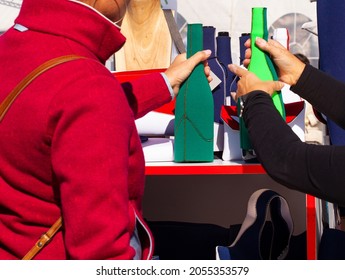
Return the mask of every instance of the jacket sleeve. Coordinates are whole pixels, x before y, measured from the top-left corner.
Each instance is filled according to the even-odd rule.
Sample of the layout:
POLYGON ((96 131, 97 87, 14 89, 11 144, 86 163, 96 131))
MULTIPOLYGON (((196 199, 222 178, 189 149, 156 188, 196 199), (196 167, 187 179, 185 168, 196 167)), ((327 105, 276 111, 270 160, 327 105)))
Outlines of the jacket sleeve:
POLYGON ((153 110, 158 108, 163 105, 171 101, 171 95, 168 88, 166 82, 160 73, 153 73, 132 82, 128 82, 121 84, 125 92, 130 105, 131 105, 134 115, 136 119, 141 117, 153 110))
POLYGON ((130 221, 128 169, 130 164, 129 159, 129 145, 134 128, 133 115, 120 85, 109 75, 95 73, 87 79, 82 74, 76 73, 67 88, 53 100, 50 110, 50 122, 48 126, 52 136, 51 145, 52 168, 60 198, 64 227, 64 239, 67 257, 71 259, 132 259, 135 251, 129 246, 130 238, 129 225, 130 221))
POLYGON ((307 65, 298 82, 298 83, 290 89, 305 99, 317 109, 318 111, 323 113, 343 128, 345 128, 345 116, 344 112, 345 106, 345 83, 339 81, 335 79, 323 72, 315 68, 310 65, 307 65))
POLYGON ((282 118, 274 106, 271 97, 266 93, 259 91, 254 91, 248 95, 243 113, 243 115, 254 149, 256 152, 259 160, 268 174, 279 183, 293 189, 316 196, 322 199, 340 204, 345 206, 345 195, 343 182, 345 181, 345 147, 335 146, 321 146, 304 143, 300 140, 282 118))

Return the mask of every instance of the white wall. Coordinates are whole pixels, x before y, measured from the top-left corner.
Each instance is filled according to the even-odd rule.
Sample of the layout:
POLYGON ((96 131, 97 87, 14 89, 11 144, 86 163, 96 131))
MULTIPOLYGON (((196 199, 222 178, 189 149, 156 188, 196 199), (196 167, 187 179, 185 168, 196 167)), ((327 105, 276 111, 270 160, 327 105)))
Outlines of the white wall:
POLYGON ((179 13, 190 23, 201 23, 214 26, 221 31, 228 31, 233 35, 250 32, 251 12, 251 7, 267 7, 268 15, 268 25, 272 24, 277 19, 283 15, 294 12, 302 13, 314 20, 316 20, 316 2, 312 3, 308 0, 281 0, 277 1, 267 0, 252 0, 248 1, 238 0, 177 0, 177 8, 179 13))
POLYGON ((2 33, 12 26, 15 19, 18 14, 19 10, 19 6, 21 2, 21 0, 0 0, 0 33, 2 33))
POLYGON ((249 33, 251 26, 251 11, 252 7, 267 7, 267 16, 268 26, 272 25, 277 20, 286 14, 295 13, 302 14, 316 22, 316 2, 311 3, 310 0, 281 0, 277 1, 267 0, 252 0, 248 1, 238 0, 215 0, 211 1, 207 0, 177 0, 177 7, 178 13, 184 17, 188 23, 201 23, 204 25, 210 25, 216 27, 217 31, 228 31, 233 39, 232 40, 232 45, 233 61, 237 64, 236 58, 239 58, 239 47, 237 38, 243 33, 249 33))

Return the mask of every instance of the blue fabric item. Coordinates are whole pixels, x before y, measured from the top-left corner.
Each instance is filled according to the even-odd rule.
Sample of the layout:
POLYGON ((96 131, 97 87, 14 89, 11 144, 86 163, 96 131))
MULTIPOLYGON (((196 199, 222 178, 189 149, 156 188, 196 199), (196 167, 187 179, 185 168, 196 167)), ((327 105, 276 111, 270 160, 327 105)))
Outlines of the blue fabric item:
MULTIPOLYGON (((228 32, 219 32, 216 41, 217 48, 216 53, 218 60, 223 68, 225 72, 225 88, 226 96, 229 97, 230 95, 230 90, 235 92, 237 89, 237 84, 238 83, 234 82, 235 75, 229 70, 228 65, 232 64, 231 49, 231 39, 228 32)), ((236 105, 236 103, 231 97, 231 104, 229 105, 236 105)))
POLYGON ((216 251, 217 259, 222 260, 251 260, 272 259, 269 256, 269 251, 272 245, 273 231, 271 222, 267 220, 263 225, 258 227, 258 223, 249 228, 242 236, 238 242, 233 246, 217 246, 216 251), (259 234, 258 229, 260 232, 259 234))
POLYGON ((218 225, 202 223, 181 222, 175 221, 147 221, 153 235, 155 242, 155 250, 154 254, 159 256, 160 260, 215 260, 215 250, 216 246, 225 246, 233 241, 237 235, 241 225, 232 225, 228 228, 223 227, 218 225))
MULTIPOLYGON (((344 54, 345 46, 345 37, 341 31, 341 29, 345 24, 345 1, 333 0, 317 0, 317 7, 318 30, 319 50, 320 57, 319 60, 319 68, 330 75, 339 80, 345 82, 345 52, 344 54)), ((330 139, 332 145, 345 145, 345 130, 340 127, 328 118, 328 124, 330 139)))
MULTIPOLYGON (((239 254, 236 255, 232 248, 226 247, 233 243, 238 235, 242 224, 233 224, 228 227, 223 227, 215 224, 197 223, 170 221, 147 221, 153 235, 155 242, 155 250, 154 255, 158 255, 160 260, 215 260, 217 254, 219 259, 234 259, 239 257, 239 254), (231 256, 233 252, 235 255, 231 256)), ((306 232, 291 237, 289 252, 285 259, 294 260, 303 260, 307 259, 306 232)), ((272 242, 272 222, 266 221, 262 234, 260 245, 264 256, 267 256, 272 242)))
POLYGON ((248 203, 248 212, 238 236, 233 243, 228 247, 220 246, 216 247, 217 259, 224 260, 230 259, 239 260, 281 259, 287 257, 293 229, 290 215, 287 211, 287 203, 283 210, 282 200, 283 198, 277 193, 272 190, 264 189, 255 192, 251 197, 248 203), (267 222, 267 214, 269 210, 272 222, 267 222))
POLYGON ((240 64, 243 64, 243 61, 245 57, 245 53, 246 47, 245 48, 244 44, 249 38, 250 40, 250 33, 242 33, 239 39, 240 49, 240 64))
POLYGON ((221 246, 217 246, 216 248, 219 261, 220 260, 231 260, 231 258, 230 251, 228 247, 221 246))
POLYGON ((345 232, 341 230, 336 229, 326 228, 323 232, 320 243, 318 253, 318 259, 321 260, 345 260, 345 232))
POLYGON ((223 82, 215 88, 212 92, 214 101, 214 121, 218 123, 223 123, 223 122, 220 116, 221 108, 224 104, 226 93, 226 76, 225 71, 223 67, 220 63, 217 56, 216 47, 216 39, 215 35, 216 29, 211 26, 203 26, 203 45, 204 49, 208 49, 212 51, 213 56, 208 59, 208 63, 211 71, 223 82))

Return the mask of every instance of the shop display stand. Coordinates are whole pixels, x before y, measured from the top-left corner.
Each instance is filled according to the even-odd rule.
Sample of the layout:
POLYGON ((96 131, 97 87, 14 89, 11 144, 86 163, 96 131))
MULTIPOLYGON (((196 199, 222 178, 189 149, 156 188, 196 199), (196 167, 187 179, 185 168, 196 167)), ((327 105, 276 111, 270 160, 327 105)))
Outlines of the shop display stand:
MULTIPOLYGON (((233 175, 255 175, 259 175, 268 176, 263 168, 260 164, 251 164, 240 161, 235 162, 223 161, 220 159, 216 159, 210 163, 185 163, 163 162, 146 163, 146 175, 154 179, 156 177, 166 176, 170 179, 176 176, 182 176, 182 180, 195 175, 203 175, 220 176, 227 175, 231 177, 233 175)), ((312 260, 317 258, 316 222, 315 197, 306 194, 305 203, 306 223, 307 245, 307 259, 312 260)), ((190 205, 194 205, 192 201, 190 205)), ((291 207, 295 207, 293 204, 291 207)))

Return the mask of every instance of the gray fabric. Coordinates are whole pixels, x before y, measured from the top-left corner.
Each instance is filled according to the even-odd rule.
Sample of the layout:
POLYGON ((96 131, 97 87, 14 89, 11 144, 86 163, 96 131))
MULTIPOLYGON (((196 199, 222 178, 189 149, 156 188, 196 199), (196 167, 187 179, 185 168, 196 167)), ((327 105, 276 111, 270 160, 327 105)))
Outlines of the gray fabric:
POLYGON ((135 249, 136 253, 136 254, 133 258, 133 260, 141 260, 142 258, 142 249, 141 244, 138 233, 137 227, 136 227, 130 240, 130 246, 135 249))
POLYGON ((172 39, 177 49, 180 54, 186 52, 186 49, 181 36, 177 27, 177 26, 172 10, 163 10, 168 26, 172 39))

